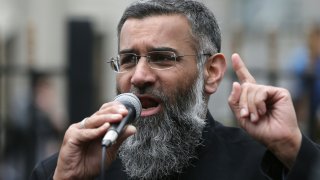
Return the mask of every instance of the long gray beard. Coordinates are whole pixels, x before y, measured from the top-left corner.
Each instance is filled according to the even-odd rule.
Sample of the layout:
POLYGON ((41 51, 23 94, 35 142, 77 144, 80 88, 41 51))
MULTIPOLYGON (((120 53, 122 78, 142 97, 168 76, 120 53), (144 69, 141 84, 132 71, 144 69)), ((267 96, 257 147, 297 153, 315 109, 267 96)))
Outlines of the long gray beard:
POLYGON ((164 96, 161 92, 157 91, 148 92, 161 98, 164 103, 164 112, 157 115, 138 119, 134 124, 137 129, 137 133, 126 140, 120 148, 120 152, 119 155, 125 168, 126 173, 132 178, 145 179, 164 179, 169 175, 181 172, 183 168, 190 164, 190 159, 195 158, 195 150, 201 141, 202 131, 205 125, 205 119, 207 110, 207 106, 203 97, 203 80, 202 76, 199 76, 191 89, 184 90, 184 92, 178 91, 171 95, 177 100, 173 103, 167 103, 173 100, 169 96, 164 96))

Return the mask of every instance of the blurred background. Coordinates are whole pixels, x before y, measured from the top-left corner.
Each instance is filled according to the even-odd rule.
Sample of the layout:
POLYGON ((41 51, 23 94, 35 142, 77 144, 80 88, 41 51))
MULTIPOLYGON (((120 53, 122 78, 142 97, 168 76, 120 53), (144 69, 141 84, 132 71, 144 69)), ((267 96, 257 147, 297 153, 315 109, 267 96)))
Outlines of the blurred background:
MULTIPOLYGON (((116 26, 124 9, 133 0, 0 0, 0 179, 12 180, 19 179, 27 179, 32 169, 38 161, 58 151, 64 133, 69 124, 77 122, 90 115, 103 103, 112 100, 115 95, 115 75, 107 65, 105 60, 117 54, 116 31, 116 26)), ((230 57, 233 52, 240 53, 252 73, 256 78, 257 82, 287 88, 291 92, 296 108, 301 128, 306 135, 319 143, 320 125, 319 121, 320 113, 319 107, 320 99, 320 0, 202 0, 215 13, 222 31, 222 51, 228 59, 228 71, 217 93, 210 98, 210 110, 216 119, 229 126, 238 126, 227 104, 227 99, 230 92, 232 83, 236 78, 230 67, 230 57)))

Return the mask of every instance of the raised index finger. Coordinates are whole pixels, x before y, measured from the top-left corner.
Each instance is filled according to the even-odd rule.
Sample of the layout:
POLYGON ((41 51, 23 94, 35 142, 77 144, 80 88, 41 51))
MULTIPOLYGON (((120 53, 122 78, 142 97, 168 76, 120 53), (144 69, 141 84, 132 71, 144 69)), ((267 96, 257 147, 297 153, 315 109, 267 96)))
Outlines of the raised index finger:
POLYGON ((241 84, 247 82, 252 83, 256 83, 256 82, 254 78, 250 73, 243 62, 239 55, 236 53, 234 53, 231 58, 232 60, 232 66, 241 84))

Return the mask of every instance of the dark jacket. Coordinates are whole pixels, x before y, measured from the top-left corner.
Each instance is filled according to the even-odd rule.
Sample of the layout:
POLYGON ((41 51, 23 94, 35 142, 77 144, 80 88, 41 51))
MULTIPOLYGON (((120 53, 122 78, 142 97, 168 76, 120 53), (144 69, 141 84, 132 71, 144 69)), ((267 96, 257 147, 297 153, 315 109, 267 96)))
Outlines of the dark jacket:
MULTIPOLYGON (((197 158, 192 160, 191 165, 187 167, 180 173, 172 175, 165 179, 179 179, 183 180, 188 179, 193 180, 197 179, 202 180, 208 179, 219 180, 262 180, 275 179, 298 180, 313 180, 320 179, 320 175, 316 177, 319 167, 317 167, 318 159, 320 163, 320 151, 318 146, 303 136, 301 148, 294 166, 289 172, 264 146, 254 140, 245 132, 239 128, 227 127, 222 125, 213 119, 209 112, 207 118, 208 122, 203 133, 203 146, 197 147, 197 158)), ((58 153, 39 163, 31 174, 31 180, 48 179, 52 178, 57 162, 58 153)), ((106 179, 113 179, 118 180, 125 179, 129 179, 124 171, 120 159, 116 159, 106 173, 106 179)))

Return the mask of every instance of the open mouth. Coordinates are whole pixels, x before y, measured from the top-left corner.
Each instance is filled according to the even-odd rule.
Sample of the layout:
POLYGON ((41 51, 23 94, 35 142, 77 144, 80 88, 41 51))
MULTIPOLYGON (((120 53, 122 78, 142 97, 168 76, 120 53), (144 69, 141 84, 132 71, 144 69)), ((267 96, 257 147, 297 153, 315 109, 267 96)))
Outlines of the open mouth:
POLYGON ((138 97, 141 103, 142 107, 141 117, 142 116, 149 116, 155 114, 159 112, 161 108, 161 101, 160 99, 153 96, 145 95, 140 95, 138 97))

